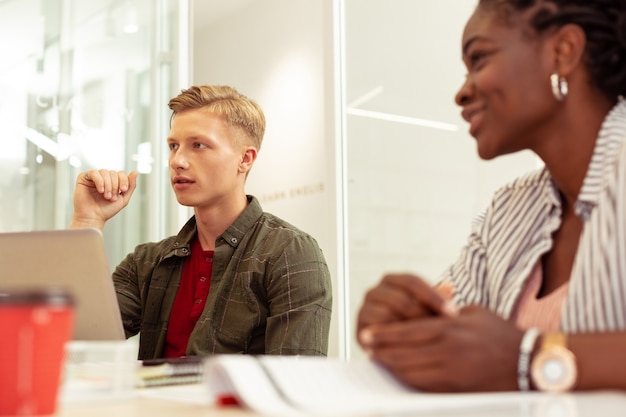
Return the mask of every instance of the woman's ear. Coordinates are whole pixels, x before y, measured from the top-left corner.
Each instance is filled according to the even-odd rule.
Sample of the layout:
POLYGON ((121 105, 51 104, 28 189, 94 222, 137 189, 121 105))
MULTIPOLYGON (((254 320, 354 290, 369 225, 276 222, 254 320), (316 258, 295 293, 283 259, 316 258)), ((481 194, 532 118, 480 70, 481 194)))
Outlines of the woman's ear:
POLYGON ((583 64, 586 42, 586 36, 584 31, 579 25, 573 24, 566 24, 557 30, 553 38, 556 71, 559 75, 567 78, 576 68, 583 64))

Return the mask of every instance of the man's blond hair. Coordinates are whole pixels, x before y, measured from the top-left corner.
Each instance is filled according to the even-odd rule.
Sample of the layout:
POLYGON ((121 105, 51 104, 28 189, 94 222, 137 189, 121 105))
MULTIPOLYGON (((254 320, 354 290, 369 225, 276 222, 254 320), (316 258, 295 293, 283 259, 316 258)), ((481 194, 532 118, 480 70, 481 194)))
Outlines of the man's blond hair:
POLYGON ((169 101, 168 105, 172 112, 172 119, 178 114, 189 110, 204 109, 221 116, 227 125, 240 129, 244 134, 250 145, 260 151, 265 129, 265 117, 261 108, 256 102, 241 94, 235 89, 229 86, 215 85, 199 85, 182 90, 180 94, 169 101))

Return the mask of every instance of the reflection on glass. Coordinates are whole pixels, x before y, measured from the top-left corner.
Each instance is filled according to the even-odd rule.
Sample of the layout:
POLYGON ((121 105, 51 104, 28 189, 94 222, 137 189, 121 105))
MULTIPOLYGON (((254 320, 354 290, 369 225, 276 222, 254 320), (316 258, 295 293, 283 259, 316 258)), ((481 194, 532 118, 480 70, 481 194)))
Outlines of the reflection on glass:
POLYGON ((0 116, 3 132, 0 141, 4 150, 0 155, 0 232, 42 229, 65 228, 71 216, 73 186, 77 174, 85 169, 96 168, 139 170, 142 174, 133 202, 107 225, 105 235, 112 265, 132 249, 136 243, 148 239, 150 233, 164 234, 163 228, 170 213, 158 204, 166 188, 159 193, 148 193, 146 184, 161 183, 167 167, 159 163, 168 121, 161 108, 166 107, 167 98, 180 88, 170 77, 177 72, 176 52, 170 45, 177 45, 177 7, 181 2, 170 0, 103 0, 83 1, 61 0, 0 0, 0 116), (158 224, 147 224, 158 217, 158 224), (169 35, 164 41, 162 32, 169 35))

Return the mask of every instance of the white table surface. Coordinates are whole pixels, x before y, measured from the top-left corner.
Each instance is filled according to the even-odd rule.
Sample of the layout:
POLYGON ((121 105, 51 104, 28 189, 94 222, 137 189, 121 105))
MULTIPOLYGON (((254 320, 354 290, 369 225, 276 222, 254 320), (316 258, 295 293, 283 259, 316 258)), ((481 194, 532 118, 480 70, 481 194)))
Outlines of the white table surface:
MULTIPOLYGON (((167 387, 135 390, 134 395, 121 398, 110 398, 70 401, 60 404, 55 416, 64 417, 144 417, 185 417, 224 416, 233 417, 258 416, 255 412, 239 407, 216 407, 201 384, 193 384, 167 387)), ((554 395, 533 393, 529 394, 513 394, 508 401, 462 409, 446 409, 445 404, 441 410, 401 414, 401 416, 438 417, 619 417, 626 416, 626 392, 601 391, 596 392, 554 395)), ((386 415, 392 417, 396 415, 386 415)))

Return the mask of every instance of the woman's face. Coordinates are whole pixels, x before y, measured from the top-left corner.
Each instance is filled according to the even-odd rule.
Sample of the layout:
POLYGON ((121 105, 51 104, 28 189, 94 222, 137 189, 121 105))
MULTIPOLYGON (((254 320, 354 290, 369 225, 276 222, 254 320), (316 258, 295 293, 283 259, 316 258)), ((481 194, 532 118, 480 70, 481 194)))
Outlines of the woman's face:
POLYGON ((477 141, 478 153, 484 160, 525 149, 537 149, 539 136, 544 138, 552 113, 556 107, 556 101, 552 96, 549 78, 556 65, 548 51, 546 38, 535 33, 526 25, 524 15, 512 16, 509 22, 505 22, 491 11, 482 10, 479 6, 467 23, 464 31, 462 45, 463 59, 468 71, 467 78, 454 99, 461 106, 464 119, 470 124, 469 132, 477 141))

